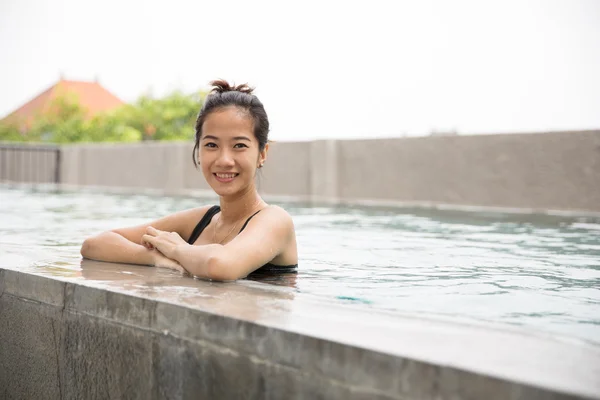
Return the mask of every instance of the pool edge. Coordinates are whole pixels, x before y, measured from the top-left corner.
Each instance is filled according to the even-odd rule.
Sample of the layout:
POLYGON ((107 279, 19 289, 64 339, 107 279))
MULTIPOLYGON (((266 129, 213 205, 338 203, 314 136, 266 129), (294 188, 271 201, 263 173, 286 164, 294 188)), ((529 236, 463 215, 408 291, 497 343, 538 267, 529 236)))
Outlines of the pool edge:
MULTIPOLYGON (((221 303, 211 303, 200 309, 189 304, 180 304, 142 297, 123 291, 100 288, 17 270, 0 268, 0 303, 10 322, 2 327, 3 354, 8 354, 7 360, 21 360, 23 369, 29 370, 39 364, 26 349, 36 348, 42 328, 35 328, 35 319, 27 318, 25 313, 37 313, 39 323, 60 332, 53 351, 40 350, 39 354, 55 355, 55 360, 45 360, 42 364, 57 366, 56 377, 60 377, 63 393, 86 395, 91 390, 128 396, 127 387, 147 382, 148 388, 139 392, 154 398, 164 390, 183 394, 189 385, 207 396, 234 398, 244 393, 255 393, 257 397, 286 397, 291 392, 307 398, 317 393, 328 393, 328 398, 439 398, 567 398, 600 398, 600 386, 591 384, 559 390, 548 386, 520 382, 498 375, 470 371, 446 364, 437 364, 406 356, 382 352, 336 341, 331 337, 310 335, 306 327, 294 325, 293 321, 269 323, 269 316, 252 322, 226 313, 221 303), (127 360, 119 355, 129 353, 133 363, 139 362, 142 378, 127 369, 127 360), (249 376, 232 385, 229 373, 233 376, 249 376), (97 382, 101 387, 78 385, 82 381, 97 382), (211 371, 209 379, 197 375, 198 370, 211 371), (73 353, 73 349, 92 349, 89 354, 73 353), (87 365, 90 358, 106 365, 87 365), (115 350, 113 358, 104 354, 107 349, 115 350), (12 331, 10 326, 30 328, 12 331), (162 380, 165 375, 172 376, 173 380, 162 380)), ((2 369, 7 375, 0 382, 18 388, 16 377, 22 376, 18 362, 11 368, 5 364, 2 369)), ((598 354, 588 356, 593 372, 600 368, 598 354)), ((294 304, 293 298, 276 304, 294 304)), ((239 301, 243 301, 245 291, 241 289, 239 301)), ((251 305, 241 311, 246 312, 252 309, 251 305)), ((451 332, 460 336, 460 330, 451 332)))

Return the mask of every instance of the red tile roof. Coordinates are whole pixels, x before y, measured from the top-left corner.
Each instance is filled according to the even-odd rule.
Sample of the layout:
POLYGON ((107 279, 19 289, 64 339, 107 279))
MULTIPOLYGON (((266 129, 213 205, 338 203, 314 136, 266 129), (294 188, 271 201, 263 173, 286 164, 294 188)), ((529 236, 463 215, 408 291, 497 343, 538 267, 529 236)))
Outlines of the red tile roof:
POLYGON ((62 95, 74 95, 78 98, 79 103, 86 111, 89 118, 101 112, 115 109, 125 103, 109 92, 98 83, 96 82, 73 81, 60 79, 60 81, 8 115, 3 121, 11 123, 16 122, 25 126, 29 125, 35 117, 48 111, 53 100, 62 95))

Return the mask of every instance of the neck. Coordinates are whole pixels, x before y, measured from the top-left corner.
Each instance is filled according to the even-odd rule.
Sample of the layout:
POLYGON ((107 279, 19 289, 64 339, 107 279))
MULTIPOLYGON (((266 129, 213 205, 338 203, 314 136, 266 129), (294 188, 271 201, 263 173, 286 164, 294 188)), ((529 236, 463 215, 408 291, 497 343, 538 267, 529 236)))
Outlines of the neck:
POLYGON ((245 217, 246 217, 255 212, 265 205, 265 203, 256 190, 254 186, 250 186, 245 192, 237 194, 234 196, 224 197, 220 197, 221 218, 224 224, 234 223, 245 217))

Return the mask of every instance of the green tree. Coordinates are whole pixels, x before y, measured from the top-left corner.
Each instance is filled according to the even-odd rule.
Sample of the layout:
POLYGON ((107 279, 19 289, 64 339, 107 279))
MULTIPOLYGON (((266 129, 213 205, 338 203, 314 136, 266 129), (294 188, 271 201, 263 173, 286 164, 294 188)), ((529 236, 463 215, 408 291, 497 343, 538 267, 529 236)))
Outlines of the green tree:
POLYGON ((0 141, 20 142, 27 141, 24 135, 19 129, 16 125, 12 124, 4 123, 0 123, 0 141))
POLYGON ((76 97, 68 94, 63 94, 54 99, 46 110, 35 118, 29 129, 23 130, 14 124, 0 123, 0 140, 65 143, 88 142, 133 142, 143 140, 191 140, 194 135, 194 123, 206 93, 199 92, 189 95, 176 91, 164 97, 156 99, 149 96, 142 96, 135 103, 122 106, 118 109, 89 118, 86 109, 81 106, 76 97))

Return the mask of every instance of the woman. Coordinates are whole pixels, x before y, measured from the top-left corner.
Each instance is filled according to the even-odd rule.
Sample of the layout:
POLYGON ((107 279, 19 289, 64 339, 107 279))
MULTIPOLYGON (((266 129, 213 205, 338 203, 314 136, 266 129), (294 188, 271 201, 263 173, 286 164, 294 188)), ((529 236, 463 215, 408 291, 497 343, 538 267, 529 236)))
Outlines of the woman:
POLYGON ((297 248, 293 222, 288 213, 280 207, 269 205, 259 196, 255 184, 256 170, 262 167, 267 159, 269 122, 263 105, 246 84, 232 87, 224 80, 210 82, 214 87, 206 99, 197 119, 193 160, 196 167, 200 166, 206 181, 219 196, 220 206, 208 206, 182 211, 143 225, 114 230, 86 239, 80 251, 83 257, 96 260, 168 267, 203 278, 218 280, 234 280, 245 277, 255 270, 294 270, 297 266, 297 248))

